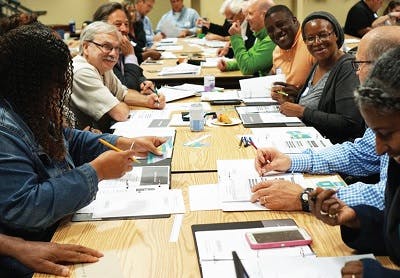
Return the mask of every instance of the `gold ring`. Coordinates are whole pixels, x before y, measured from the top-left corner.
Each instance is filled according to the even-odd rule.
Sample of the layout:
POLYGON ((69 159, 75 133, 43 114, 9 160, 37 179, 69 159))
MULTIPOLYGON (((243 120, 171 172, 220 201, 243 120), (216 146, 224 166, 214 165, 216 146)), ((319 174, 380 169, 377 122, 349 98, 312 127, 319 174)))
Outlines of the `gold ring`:
POLYGON ((266 203, 266 196, 264 196, 263 199, 264 203, 266 203))

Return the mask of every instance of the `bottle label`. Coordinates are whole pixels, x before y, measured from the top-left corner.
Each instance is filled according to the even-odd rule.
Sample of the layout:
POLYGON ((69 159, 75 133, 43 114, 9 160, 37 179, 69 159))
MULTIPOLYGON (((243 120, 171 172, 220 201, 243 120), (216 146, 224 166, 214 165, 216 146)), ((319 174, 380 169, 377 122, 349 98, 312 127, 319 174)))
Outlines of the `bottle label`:
POLYGON ((210 92, 214 90, 215 86, 215 76, 211 75, 205 75, 204 78, 204 91, 206 92, 210 92))
POLYGON ((202 120, 190 120, 190 127, 191 131, 195 131, 195 132, 199 131, 203 131, 204 129, 204 120, 200 119, 202 120))

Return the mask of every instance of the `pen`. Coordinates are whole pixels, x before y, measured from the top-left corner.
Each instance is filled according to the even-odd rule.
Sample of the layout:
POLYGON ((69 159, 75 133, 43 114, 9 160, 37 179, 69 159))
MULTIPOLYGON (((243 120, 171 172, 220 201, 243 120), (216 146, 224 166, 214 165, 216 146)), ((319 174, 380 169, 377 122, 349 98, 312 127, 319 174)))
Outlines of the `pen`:
POLYGON ((275 93, 280 94, 285 96, 289 96, 286 92, 280 91, 275 91, 275 93))
MULTIPOLYGON (((103 139, 99 139, 99 142, 109 148, 113 150, 118 152, 122 152, 123 151, 110 143, 103 139)), ((131 157, 132 161, 138 163, 140 163, 135 157, 131 157)))
POLYGON ((256 151, 258 149, 256 145, 254 143, 251 137, 248 138, 250 145, 252 145, 255 149, 256 151))

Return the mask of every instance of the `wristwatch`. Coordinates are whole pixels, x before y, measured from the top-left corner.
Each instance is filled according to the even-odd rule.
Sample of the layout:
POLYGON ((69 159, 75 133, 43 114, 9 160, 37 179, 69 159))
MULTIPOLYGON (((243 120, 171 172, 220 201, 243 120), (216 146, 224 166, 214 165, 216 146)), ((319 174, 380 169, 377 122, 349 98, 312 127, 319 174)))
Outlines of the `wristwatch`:
POLYGON ((306 212, 310 212, 309 203, 309 193, 313 191, 313 188, 306 188, 300 195, 300 199, 302 207, 302 211, 306 212))

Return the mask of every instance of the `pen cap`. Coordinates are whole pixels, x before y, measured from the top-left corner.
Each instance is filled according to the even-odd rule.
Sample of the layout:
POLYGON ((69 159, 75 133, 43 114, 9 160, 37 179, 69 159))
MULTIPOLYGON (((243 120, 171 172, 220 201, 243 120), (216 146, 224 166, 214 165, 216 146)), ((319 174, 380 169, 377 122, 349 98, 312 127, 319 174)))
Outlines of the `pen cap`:
POLYGON ((195 131, 195 132, 204 130, 204 123, 203 108, 201 103, 195 103, 191 104, 189 113, 190 115, 190 127, 191 131, 195 131))

